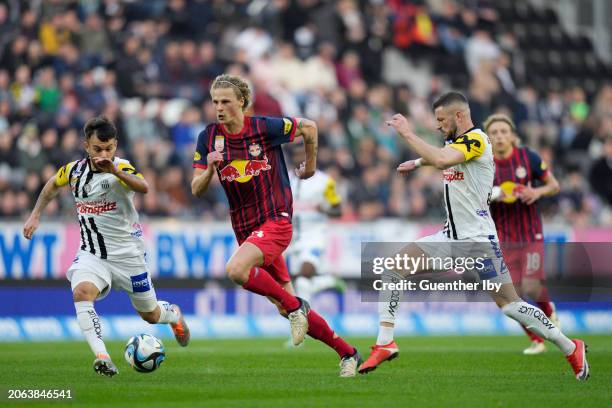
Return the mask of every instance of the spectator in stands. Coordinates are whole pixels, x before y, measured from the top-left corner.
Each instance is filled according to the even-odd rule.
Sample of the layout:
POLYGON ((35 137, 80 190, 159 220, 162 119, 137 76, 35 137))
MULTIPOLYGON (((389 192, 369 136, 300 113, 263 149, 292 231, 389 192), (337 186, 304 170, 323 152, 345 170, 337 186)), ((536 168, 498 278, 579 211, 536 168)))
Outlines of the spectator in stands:
POLYGON ((465 58, 469 71, 474 76, 480 68, 481 64, 488 62, 490 63, 496 61, 500 55, 500 47, 495 43, 491 37, 491 33, 485 30, 479 29, 467 40, 465 48, 465 58))
MULTIPOLYGON (((112 118, 125 142, 120 155, 129 157, 152 183, 152 192, 137 201, 145 216, 202 216, 205 220, 228 215, 221 187, 215 183, 203 200, 193 201, 189 194, 190 144, 206 124, 216 119, 207 95, 211 79, 225 71, 249 78, 254 91, 254 114, 313 117, 320 127, 320 165, 335 173, 340 192, 347 198, 346 218, 370 220, 385 216, 420 218, 439 216, 438 172, 425 172, 404 184, 390 171, 398 161, 414 157, 382 123, 393 111, 408 114, 418 132, 438 143, 435 119, 430 111, 431 100, 449 88, 468 90, 475 120, 502 109, 516 116, 523 142, 542 151, 565 182, 566 193, 549 207, 579 223, 600 223, 602 213, 583 181, 588 176, 593 190, 609 204, 609 192, 603 184, 610 167, 609 141, 612 125, 612 87, 593 77, 595 89, 558 79, 551 82, 534 67, 522 33, 499 24, 498 1, 423 0, 408 2, 399 0, 326 2, 313 0, 267 2, 258 8, 248 1, 232 0, 215 2, 175 0, 165 2, 84 2, 0 2, 0 216, 18 216, 43 185, 39 175, 51 172, 53 165, 82 157, 81 129, 88 115, 102 113, 112 118), (399 55, 401 69, 387 62, 390 53, 399 55)), ((58 200, 50 212, 59 216, 70 213, 71 207, 58 200)), ((545 65, 546 54, 537 54, 545 65)))
POLYGON ((603 147, 603 156, 592 165, 589 178, 591 186, 596 193, 609 205, 612 205, 612 133, 606 137, 603 147))

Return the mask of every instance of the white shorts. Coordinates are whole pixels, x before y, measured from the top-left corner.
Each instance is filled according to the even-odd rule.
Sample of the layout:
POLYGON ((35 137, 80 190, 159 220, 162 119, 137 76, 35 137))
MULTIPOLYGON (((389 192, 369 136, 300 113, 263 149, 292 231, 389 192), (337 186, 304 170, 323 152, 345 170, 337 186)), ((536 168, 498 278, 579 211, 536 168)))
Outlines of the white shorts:
POLYGON ((66 276, 71 283, 71 287, 73 291, 80 282, 91 282, 97 287, 100 293, 97 299, 102 299, 107 296, 110 291, 111 287, 127 292, 135 309, 140 312, 149 312, 154 310, 157 306, 156 294, 144 256, 139 256, 117 260, 104 260, 86 251, 81 250, 68 270, 66 276))
POLYGON ((481 258, 484 267, 479 269, 475 268, 473 269, 481 280, 488 280, 494 283, 513 283, 507 267, 503 259, 499 241, 496 234, 478 236, 457 240, 448 238, 444 231, 440 231, 434 234, 420 238, 414 243, 425 253, 426 257, 447 259, 448 258, 457 259, 457 258, 472 259, 481 258))
POLYGON ((323 249, 320 244, 321 241, 309 240, 300 240, 291 245, 287 252, 289 267, 292 275, 298 275, 304 263, 310 263, 315 266, 317 273, 318 274, 322 273, 323 257, 323 249))

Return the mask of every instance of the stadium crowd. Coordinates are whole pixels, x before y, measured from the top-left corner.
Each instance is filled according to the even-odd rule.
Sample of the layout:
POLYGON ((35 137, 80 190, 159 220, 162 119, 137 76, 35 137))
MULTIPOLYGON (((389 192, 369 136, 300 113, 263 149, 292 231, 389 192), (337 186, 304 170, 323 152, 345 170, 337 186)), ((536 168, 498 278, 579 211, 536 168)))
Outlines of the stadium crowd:
MULTIPOLYGON (((320 136, 319 165, 336 179, 345 203, 344 220, 371 220, 383 217, 400 217, 414 220, 441 219, 442 186, 438 172, 425 168, 406 180, 395 175, 395 166, 414 156, 383 122, 394 112, 409 114, 418 133, 433 143, 441 143, 430 107, 434 97, 454 86, 464 90, 470 99, 473 116, 479 125, 490 112, 505 111, 515 117, 522 142, 539 151, 561 182, 561 194, 541 203, 548 218, 570 221, 573 225, 612 224, 612 84, 605 84, 588 93, 578 86, 551 88, 543 91, 526 80, 516 39, 511 31, 498 29, 499 14, 484 1, 435 0, 423 1, 381 0, 214 0, 210 1, 162 0, 124 2, 116 0, 65 1, 61 0, 34 1, 0 0, 0 217, 24 217, 45 182, 64 163, 82 157, 82 126, 88 118, 102 113, 118 124, 120 156, 131 160, 153 187, 148 194, 137 197, 137 206, 145 216, 181 216, 214 219, 227 218, 227 204, 218 182, 203 199, 194 199, 189 190, 194 143, 199 132, 215 118, 207 87, 222 72, 244 75, 250 80, 255 95, 252 113, 259 115, 308 117, 317 121, 320 136), (456 82, 450 73, 432 69, 437 65, 464 67, 466 77, 456 82), (414 68, 414 77, 401 70, 406 65, 414 68)), ((47 207, 47 215, 72 215, 71 197, 66 196, 47 207)), ((288 151, 288 157, 298 157, 296 152, 288 151)))

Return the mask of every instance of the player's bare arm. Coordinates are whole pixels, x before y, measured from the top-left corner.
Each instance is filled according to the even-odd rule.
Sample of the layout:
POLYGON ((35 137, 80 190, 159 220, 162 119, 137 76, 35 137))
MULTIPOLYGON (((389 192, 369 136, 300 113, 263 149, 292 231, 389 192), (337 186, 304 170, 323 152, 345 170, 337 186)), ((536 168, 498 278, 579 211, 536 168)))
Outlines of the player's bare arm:
POLYGON ((26 222, 23 229, 23 236, 27 239, 31 239, 39 224, 41 214, 49 203, 59 194, 61 187, 56 184, 56 177, 54 174, 47 182, 40 193, 30 216, 26 222))
MULTIPOLYGON (((395 114, 390 121, 386 122, 388 126, 393 127, 399 134, 417 154, 421 156, 421 165, 431 165, 438 169, 442 170, 466 161, 465 155, 456 149, 446 146, 442 148, 431 145, 426 142, 414 133, 408 120, 402 114, 395 114)), ((408 173, 417 167, 416 161, 410 161, 401 164, 397 169, 399 173, 403 175, 408 173)))
POLYGON ((191 191, 194 196, 199 197, 207 191, 213 176, 218 166, 223 161, 223 155, 215 150, 207 155, 207 169, 195 168, 194 171, 191 183, 191 191))
POLYGON ((110 159, 97 157, 92 159, 95 166, 99 171, 112 174, 125 184, 129 188, 133 191, 145 194, 148 192, 148 183, 142 178, 119 169, 110 159))
POLYGON ((407 176, 409 174, 413 171, 422 166, 431 165, 431 164, 422 158, 417 158, 419 159, 411 160, 401 163, 396 169, 399 175, 403 176, 407 176))
POLYGON ((545 183, 541 186, 534 188, 529 185, 520 193, 519 197, 524 204, 530 205, 536 202, 539 198, 553 196, 559 193, 560 187, 558 182, 550 170, 547 176, 543 181, 545 183))
POLYGON ((301 164, 299 168, 296 169, 295 174, 302 179, 307 179, 313 176, 316 170, 316 163, 318 147, 318 130, 315 122, 304 118, 296 118, 297 126, 295 137, 303 137, 305 149, 305 162, 301 164))

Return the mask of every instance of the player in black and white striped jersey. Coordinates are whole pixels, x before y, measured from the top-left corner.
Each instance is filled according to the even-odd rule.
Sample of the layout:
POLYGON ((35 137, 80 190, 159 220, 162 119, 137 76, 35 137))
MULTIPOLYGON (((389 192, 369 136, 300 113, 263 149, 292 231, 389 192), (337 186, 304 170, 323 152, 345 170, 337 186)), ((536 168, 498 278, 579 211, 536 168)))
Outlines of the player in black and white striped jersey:
MULTIPOLYGON (((481 280, 487 280, 501 285, 497 290, 488 290, 491 297, 504 314, 522 324, 543 338, 552 342, 565 354, 577 380, 585 380, 590 376, 584 341, 577 339, 571 340, 537 307, 524 302, 516 292, 503 259, 495 226, 489 211, 489 206, 495 171, 494 158, 490 141, 486 133, 475 127, 471 117, 468 100, 460 92, 449 92, 440 96, 433 104, 438 130, 445 136, 445 146, 441 148, 427 143, 413 132, 410 122, 402 115, 396 114, 387 122, 421 158, 400 164, 397 170, 400 175, 406 175, 422 166, 432 166, 443 171, 444 196, 447 218, 443 229, 437 233, 419 239, 400 250, 397 255, 415 259, 437 259, 482 257, 484 264, 474 269, 481 280)), ((403 291, 390 288, 379 291, 379 330, 376 342, 368 359, 357 369, 362 374, 375 370, 382 362, 392 360, 399 355, 399 348, 394 340, 395 319, 403 291)), ((391 284, 399 282, 413 274, 436 270, 443 271, 448 268, 420 265, 410 271, 393 268, 384 270, 381 282, 391 284)))
POLYGON ((69 187, 73 193, 80 229, 80 249, 72 265, 66 273, 71 283, 78 324, 95 355, 94 370, 100 374, 111 376, 117 373, 117 368, 112 362, 103 341, 101 323, 93 305, 94 301, 104 298, 113 287, 127 292, 134 307, 145 321, 153 324, 170 323, 179 345, 186 346, 189 340, 189 331, 179 307, 157 299, 145 259, 145 248, 138 215, 132 200, 136 192, 147 193, 149 185, 128 161, 114 156, 117 146, 117 131, 112 122, 104 117, 96 117, 89 120, 84 126, 86 156, 82 159, 64 165, 46 184, 39 196, 31 215, 24 225, 23 236, 30 240, 39 225, 41 214, 48 203, 54 199, 62 188, 69 187))

